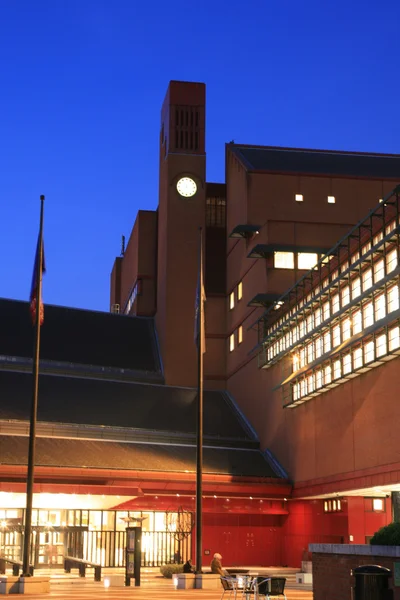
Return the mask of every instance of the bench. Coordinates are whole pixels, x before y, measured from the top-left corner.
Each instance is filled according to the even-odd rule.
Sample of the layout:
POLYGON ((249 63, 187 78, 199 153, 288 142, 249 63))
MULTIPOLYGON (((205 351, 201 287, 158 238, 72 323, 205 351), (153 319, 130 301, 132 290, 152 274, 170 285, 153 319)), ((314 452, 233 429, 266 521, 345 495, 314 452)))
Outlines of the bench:
MULTIPOLYGON (((0 556, 0 574, 5 574, 6 572, 6 568, 7 564, 11 565, 13 574, 15 576, 19 576, 19 573, 23 566, 23 563, 10 558, 4 556, 0 556)), ((34 571, 34 567, 31 565, 29 569, 30 574, 33 575, 34 571)))
POLYGON ((72 568, 78 568, 80 577, 86 577, 86 568, 94 568, 94 581, 101 581, 101 565, 87 561, 83 559, 68 556, 64 556, 64 570, 66 573, 70 573, 72 568))

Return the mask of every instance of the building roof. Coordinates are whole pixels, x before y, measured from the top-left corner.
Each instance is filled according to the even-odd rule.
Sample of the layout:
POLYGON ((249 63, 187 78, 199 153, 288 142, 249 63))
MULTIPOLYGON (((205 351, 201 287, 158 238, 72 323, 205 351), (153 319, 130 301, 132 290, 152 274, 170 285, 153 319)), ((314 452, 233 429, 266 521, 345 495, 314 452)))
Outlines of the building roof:
MULTIPOLYGON (((67 363, 121 368, 151 373, 160 373, 160 366, 155 336, 153 318, 131 317, 109 313, 54 306, 45 304, 45 319, 41 331, 41 359, 67 363)), ((33 348, 33 332, 28 303, 14 300, 0 299, 0 355, 32 358, 33 348)))
POLYGON ((270 147, 254 147, 241 145, 229 144, 228 149, 235 153, 248 170, 278 172, 313 174, 339 175, 355 177, 378 178, 400 179, 400 155, 388 155, 353 152, 327 151, 305 149, 270 147))
MULTIPOLYGON (((196 430, 197 389, 192 389, 133 382, 108 381, 93 379, 42 374, 39 379, 38 421, 139 429, 157 432, 178 432, 182 434, 194 434, 196 430)), ((228 438, 254 442, 256 438, 227 395, 219 391, 204 391, 204 436, 216 436, 219 439, 228 438)), ((1 391, 0 420, 29 420, 33 376, 29 373, 0 371, 0 387, 1 391)))
MULTIPOLYGON (((113 442, 38 437, 36 441, 35 465, 39 467, 90 468, 144 471, 196 472, 196 446, 113 442)), ((260 450, 252 450, 228 448, 217 448, 203 447, 203 473, 228 474, 236 476, 282 478, 274 470, 260 450)), ((27 465, 28 437, 0 435, 0 465, 27 465)))

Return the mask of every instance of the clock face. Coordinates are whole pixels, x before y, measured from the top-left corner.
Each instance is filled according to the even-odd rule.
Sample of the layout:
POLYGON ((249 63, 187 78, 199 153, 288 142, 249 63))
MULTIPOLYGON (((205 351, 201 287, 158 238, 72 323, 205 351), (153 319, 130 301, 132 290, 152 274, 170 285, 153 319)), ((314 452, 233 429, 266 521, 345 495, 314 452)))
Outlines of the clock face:
POLYGON ((182 177, 177 183, 176 187, 179 194, 184 197, 188 198, 194 196, 197 190, 197 184, 192 178, 188 177, 182 177))

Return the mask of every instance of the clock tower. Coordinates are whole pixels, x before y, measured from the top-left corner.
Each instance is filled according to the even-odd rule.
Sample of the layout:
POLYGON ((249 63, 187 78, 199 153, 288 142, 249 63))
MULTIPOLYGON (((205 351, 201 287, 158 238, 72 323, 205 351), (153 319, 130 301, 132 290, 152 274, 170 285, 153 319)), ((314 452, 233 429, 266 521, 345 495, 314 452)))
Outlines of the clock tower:
POLYGON ((166 383, 172 385, 197 386, 197 353, 194 341, 194 314, 198 267, 199 227, 205 228, 205 171, 206 167, 205 144, 205 84, 171 81, 162 108, 161 119, 159 184, 157 302, 156 323, 166 383))

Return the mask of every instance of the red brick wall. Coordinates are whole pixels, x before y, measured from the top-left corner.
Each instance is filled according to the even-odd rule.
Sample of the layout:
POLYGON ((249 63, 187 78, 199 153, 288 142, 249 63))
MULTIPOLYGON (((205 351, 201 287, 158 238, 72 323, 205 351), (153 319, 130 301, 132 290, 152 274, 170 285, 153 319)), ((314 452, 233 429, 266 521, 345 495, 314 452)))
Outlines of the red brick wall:
MULTIPOLYGON (((393 575, 394 569, 393 563, 400 560, 392 557, 350 555, 313 553, 312 556, 313 580, 313 586, 314 600, 351 600, 351 589, 355 584, 355 579, 351 574, 351 570, 361 565, 374 564, 389 568, 393 575)), ((394 600, 400 600, 400 587, 394 587, 394 581, 392 576, 389 581, 389 587, 394 589, 394 600)))

